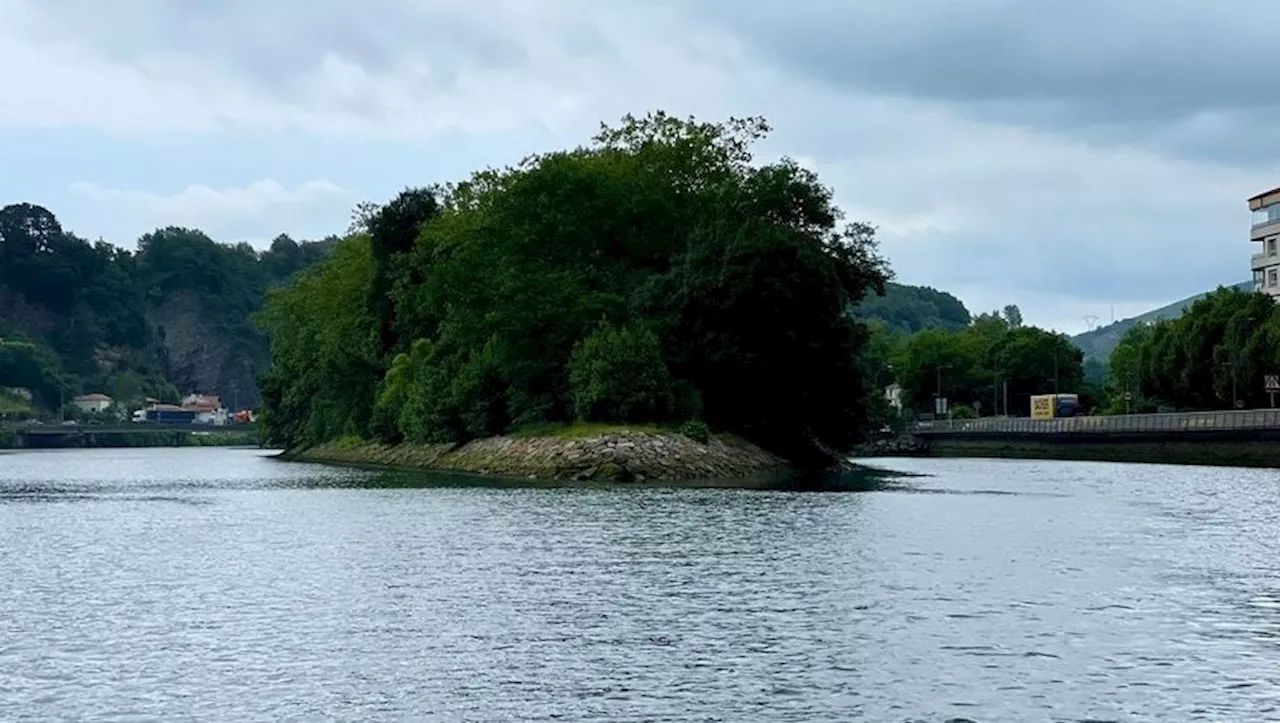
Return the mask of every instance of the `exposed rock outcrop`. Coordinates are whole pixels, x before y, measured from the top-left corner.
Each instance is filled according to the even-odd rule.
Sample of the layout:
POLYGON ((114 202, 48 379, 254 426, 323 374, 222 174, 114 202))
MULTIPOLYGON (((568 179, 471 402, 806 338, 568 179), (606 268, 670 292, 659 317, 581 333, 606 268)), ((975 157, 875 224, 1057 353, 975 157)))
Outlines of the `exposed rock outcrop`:
POLYGON ((557 437, 498 437, 475 440, 462 445, 399 444, 389 445, 346 440, 285 452, 284 457, 298 460, 462 472, 526 478, 639 482, 662 480, 720 480, 751 478, 778 478, 790 474, 790 467, 783 459, 737 438, 716 435, 705 444, 676 433, 662 434, 621 431, 583 439, 564 439, 557 437))
POLYGON ((168 295, 150 311, 148 320, 152 325, 167 362, 168 374, 182 393, 219 394, 226 405, 251 406, 260 400, 254 372, 267 366, 268 361, 266 341, 247 328, 233 328, 211 323, 203 303, 197 296, 189 292, 179 292, 168 295))

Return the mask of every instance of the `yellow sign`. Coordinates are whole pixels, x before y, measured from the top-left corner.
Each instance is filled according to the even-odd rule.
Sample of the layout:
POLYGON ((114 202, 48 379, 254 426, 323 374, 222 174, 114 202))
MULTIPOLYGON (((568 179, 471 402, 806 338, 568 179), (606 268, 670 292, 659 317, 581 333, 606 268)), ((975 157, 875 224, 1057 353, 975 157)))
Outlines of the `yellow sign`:
POLYGON ((1032 418, 1040 419, 1053 418, 1055 414, 1055 404, 1056 398, 1052 395, 1038 395, 1031 397, 1031 414, 1032 418))

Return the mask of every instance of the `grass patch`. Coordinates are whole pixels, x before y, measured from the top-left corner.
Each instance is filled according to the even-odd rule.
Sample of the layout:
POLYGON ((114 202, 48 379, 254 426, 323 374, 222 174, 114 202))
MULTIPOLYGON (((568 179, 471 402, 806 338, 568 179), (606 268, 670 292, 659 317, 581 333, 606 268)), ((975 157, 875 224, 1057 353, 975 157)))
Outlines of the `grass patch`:
POLYGON ((31 404, 21 397, 2 390, 0 390, 0 416, 6 416, 25 417, 34 415, 34 410, 31 404))
POLYGON ((647 424, 576 423, 572 424, 539 423, 520 426, 509 435, 516 438, 551 437, 567 440, 579 440, 626 432, 656 434, 670 434, 676 431, 676 427, 665 425, 647 424))

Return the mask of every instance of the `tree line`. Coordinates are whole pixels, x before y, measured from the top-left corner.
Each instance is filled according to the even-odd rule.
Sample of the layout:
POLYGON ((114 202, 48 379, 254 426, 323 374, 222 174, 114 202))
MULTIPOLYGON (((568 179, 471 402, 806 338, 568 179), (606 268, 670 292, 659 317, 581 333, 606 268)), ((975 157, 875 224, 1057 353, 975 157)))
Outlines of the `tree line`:
MULTIPOLYGON (((1086 382, 1083 355, 1064 335, 1024 324, 1019 307, 1010 304, 1000 311, 977 315, 965 327, 929 327, 913 333, 902 333, 885 324, 873 324, 871 338, 863 357, 878 386, 899 385, 903 413, 909 418, 935 412, 935 399, 940 396, 948 400, 948 416, 961 417, 1001 414, 1024 416, 1029 413, 1031 395, 1054 393, 1080 393, 1086 406, 1097 406, 1097 388, 1086 382)), ((881 417, 898 422, 884 400, 875 400, 881 417)))
MULTIPOLYGON (((869 374, 878 385, 901 384, 903 404, 909 417, 932 410, 936 395, 947 397, 956 416, 1004 413, 1027 415, 1030 395, 1056 392, 1077 393, 1089 413, 1114 414, 1266 408, 1273 402, 1265 383, 1268 376, 1280 375, 1280 312, 1274 300, 1264 294, 1222 286, 1191 305, 1182 315, 1130 327, 1107 360, 1083 360, 1082 353, 1063 335, 1023 325, 1015 307, 975 317, 964 329, 934 327, 908 334, 874 322, 864 356, 869 374)), ((877 401, 880 415, 892 419, 884 404, 877 401)))
MULTIPOLYGON (((138 405, 145 396, 171 401, 188 392, 229 393, 229 378, 248 379, 236 385, 246 405, 257 399, 252 378, 268 361, 267 338, 248 321, 260 307, 265 291, 321 257, 334 242, 296 242, 283 234, 261 253, 248 244, 218 244, 199 230, 173 227, 159 229, 140 238, 133 252, 101 240, 91 242, 65 229, 50 210, 27 202, 0 208, 0 389, 28 389, 33 397, 24 412, 50 411, 79 393, 102 392, 138 405), (228 368, 201 369, 212 362, 228 368)), ((6 410, 20 409, 15 393, 4 392, 6 410)))
POLYGON ((1152 412, 1165 408, 1186 411, 1269 407, 1271 400, 1264 386, 1266 375, 1280 374, 1280 313, 1274 300, 1265 295, 1222 286, 1189 307, 1183 315, 1129 328, 1110 356, 1106 371, 1107 412, 1120 413, 1125 411, 1152 412))

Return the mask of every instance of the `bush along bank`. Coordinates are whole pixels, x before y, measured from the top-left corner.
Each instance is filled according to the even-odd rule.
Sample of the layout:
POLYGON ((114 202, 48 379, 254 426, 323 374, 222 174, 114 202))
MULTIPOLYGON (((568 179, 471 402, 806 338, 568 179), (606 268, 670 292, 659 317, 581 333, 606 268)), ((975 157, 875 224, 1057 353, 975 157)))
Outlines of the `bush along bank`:
POLYGON ((701 441, 677 432, 643 431, 620 428, 576 437, 567 435, 505 436, 477 439, 460 445, 403 443, 391 445, 348 438, 284 452, 285 459, 330 463, 379 466, 553 480, 631 482, 724 480, 763 481, 783 479, 791 475, 791 467, 779 457, 735 437, 715 434, 701 441))

